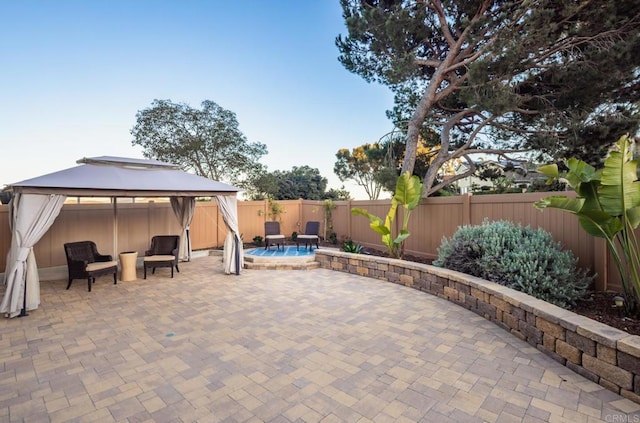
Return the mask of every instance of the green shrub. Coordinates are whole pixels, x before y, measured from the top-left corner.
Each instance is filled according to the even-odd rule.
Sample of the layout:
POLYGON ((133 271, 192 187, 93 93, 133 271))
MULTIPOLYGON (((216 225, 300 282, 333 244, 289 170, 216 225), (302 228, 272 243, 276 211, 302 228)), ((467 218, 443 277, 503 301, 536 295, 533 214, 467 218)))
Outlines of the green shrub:
POLYGON ((263 244, 263 237, 259 235, 257 235, 253 237, 253 243, 257 246, 262 246, 263 244))
POLYGON ((343 251, 352 253, 361 254, 363 249, 362 245, 351 240, 348 240, 343 243, 343 251))
POLYGON ((460 227, 451 239, 444 239, 438 251, 438 259, 434 261, 434 265, 462 272, 510 287, 566 309, 574 304, 584 293, 595 277, 587 275, 587 270, 576 268, 577 261, 570 251, 561 249, 559 243, 555 242, 550 234, 542 229, 535 230, 505 221, 485 222, 481 225, 460 227))

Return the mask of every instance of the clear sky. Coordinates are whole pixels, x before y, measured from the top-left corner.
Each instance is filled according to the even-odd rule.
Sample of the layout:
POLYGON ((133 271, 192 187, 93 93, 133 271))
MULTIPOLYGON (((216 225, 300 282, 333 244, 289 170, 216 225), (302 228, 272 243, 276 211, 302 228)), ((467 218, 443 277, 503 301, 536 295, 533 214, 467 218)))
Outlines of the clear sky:
MULTIPOLYGON (((329 180, 329 187, 339 188, 342 184, 332 172, 338 148, 352 148, 378 139, 393 128, 384 113, 394 105, 389 88, 367 82, 346 70, 337 60, 336 35, 346 33, 338 0, 249 0, 239 1, 203 0, 147 1, 23 0, 0 2, 0 143, 1 147, 0 186, 74 166, 79 158, 106 155, 142 158, 141 148, 132 146, 130 133, 137 112, 150 106, 153 99, 167 99, 199 108, 202 100, 211 100, 236 113, 240 128, 250 141, 266 143, 269 154, 262 159, 269 171, 288 170, 295 166, 310 165, 329 180)), ((347 183, 346 188, 357 198, 366 198, 362 192, 347 183)))

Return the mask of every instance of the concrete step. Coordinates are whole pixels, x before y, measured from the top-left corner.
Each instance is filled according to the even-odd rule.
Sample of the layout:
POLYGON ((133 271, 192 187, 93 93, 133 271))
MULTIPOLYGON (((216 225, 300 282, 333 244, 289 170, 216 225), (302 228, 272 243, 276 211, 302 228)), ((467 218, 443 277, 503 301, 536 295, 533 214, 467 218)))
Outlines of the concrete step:
POLYGON ((260 270, 307 270, 316 269, 320 267, 320 263, 316 261, 307 261, 298 263, 286 262, 276 262, 272 263, 261 261, 263 262, 256 262, 250 261, 245 258, 244 267, 245 269, 260 270))

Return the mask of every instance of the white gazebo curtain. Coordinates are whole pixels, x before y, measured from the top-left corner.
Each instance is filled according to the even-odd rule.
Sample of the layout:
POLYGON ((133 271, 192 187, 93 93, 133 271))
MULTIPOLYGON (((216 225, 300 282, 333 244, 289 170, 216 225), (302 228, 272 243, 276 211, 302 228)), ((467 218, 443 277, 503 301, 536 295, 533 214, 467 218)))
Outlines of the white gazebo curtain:
POLYGON ((171 206, 182 228, 182 232, 180 240, 179 259, 182 260, 190 261, 192 249, 189 230, 191 222, 192 222, 195 209, 195 197, 171 197, 170 200, 171 206))
POLYGON ((237 211, 237 200, 236 196, 226 195, 227 196, 220 195, 215 197, 224 221, 227 227, 228 231, 224 244, 223 263, 225 274, 234 273, 239 274, 242 267, 244 258, 243 245, 240 235, 239 230, 237 211))
MULTIPOLYGON (((22 310, 26 311, 38 308, 40 301, 40 286, 36 260, 33 251, 33 247, 49 229, 59 214, 67 196, 60 194, 29 194, 15 193, 10 205, 11 246, 8 254, 4 280, 6 287, 0 307, 0 313, 13 317, 19 315, 22 310), (25 283, 26 285, 26 302, 25 299, 25 283)), ((243 247, 238 225, 237 208, 237 198, 233 195, 219 195, 215 197, 228 232, 225 242, 223 262, 225 274, 238 273, 243 266, 243 247)), ((184 230, 189 227, 195 207, 195 198, 183 197, 171 206, 180 209, 179 219, 184 230)), ((190 252, 190 241, 188 247, 190 252)))
POLYGON ((17 316, 26 304, 25 311, 36 309, 40 303, 40 287, 36 261, 33 251, 33 247, 52 225, 59 213, 65 200, 66 196, 57 194, 25 194, 15 193, 10 205, 10 221, 12 237, 11 245, 7 258, 4 282, 6 286, 5 293, 0 306, 0 312, 12 317, 17 316), (26 284, 26 302, 25 299, 25 282, 26 284))

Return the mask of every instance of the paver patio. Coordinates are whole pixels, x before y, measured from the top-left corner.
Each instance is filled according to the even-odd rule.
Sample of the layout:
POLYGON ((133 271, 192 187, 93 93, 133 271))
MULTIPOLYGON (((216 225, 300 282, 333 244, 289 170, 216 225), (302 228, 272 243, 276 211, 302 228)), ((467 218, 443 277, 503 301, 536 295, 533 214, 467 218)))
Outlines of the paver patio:
POLYGON ((443 421, 466 422, 640 422, 640 406, 588 381, 507 332, 471 312, 446 301, 402 286, 324 269, 305 271, 268 271, 246 270, 239 276, 223 275, 218 257, 204 257, 182 265, 172 280, 164 268, 147 278, 115 285, 100 277, 90 294, 82 283, 65 290, 66 281, 42 282, 42 306, 27 317, 0 321, 0 421, 5 422, 245 422, 428 422, 443 421))

